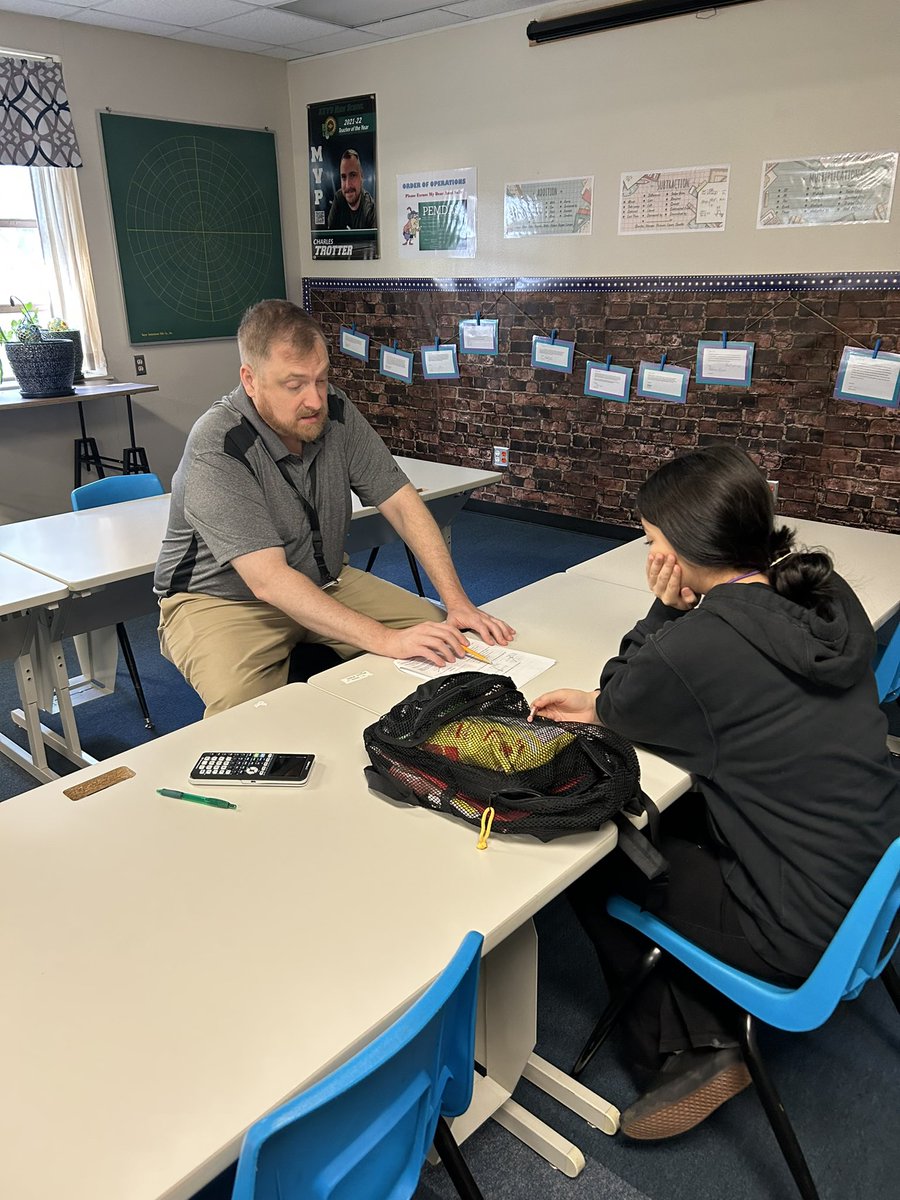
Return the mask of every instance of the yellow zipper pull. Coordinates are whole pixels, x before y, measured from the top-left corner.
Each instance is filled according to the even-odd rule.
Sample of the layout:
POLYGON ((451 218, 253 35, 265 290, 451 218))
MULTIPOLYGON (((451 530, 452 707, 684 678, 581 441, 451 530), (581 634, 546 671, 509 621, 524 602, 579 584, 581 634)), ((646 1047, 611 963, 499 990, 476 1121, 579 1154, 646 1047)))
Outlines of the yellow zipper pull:
POLYGON ((493 807, 489 806, 484 809, 482 816, 479 837, 477 844, 477 850, 483 850, 487 849, 489 837, 490 837, 495 811, 493 807))

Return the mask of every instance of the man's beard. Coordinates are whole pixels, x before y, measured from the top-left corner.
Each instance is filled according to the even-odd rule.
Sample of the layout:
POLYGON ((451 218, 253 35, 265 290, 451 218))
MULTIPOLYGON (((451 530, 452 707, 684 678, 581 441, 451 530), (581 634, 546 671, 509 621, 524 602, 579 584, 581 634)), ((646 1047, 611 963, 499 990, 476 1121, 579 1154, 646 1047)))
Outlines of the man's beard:
MULTIPOLYGON (((322 411, 319 415, 317 422, 315 424, 301 423, 296 424, 292 429, 288 431, 292 436, 305 443, 311 442, 319 438, 324 430, 327 419, 327 411, 322 411)), ((301 413, 297 416, 311 415, 301 413)))

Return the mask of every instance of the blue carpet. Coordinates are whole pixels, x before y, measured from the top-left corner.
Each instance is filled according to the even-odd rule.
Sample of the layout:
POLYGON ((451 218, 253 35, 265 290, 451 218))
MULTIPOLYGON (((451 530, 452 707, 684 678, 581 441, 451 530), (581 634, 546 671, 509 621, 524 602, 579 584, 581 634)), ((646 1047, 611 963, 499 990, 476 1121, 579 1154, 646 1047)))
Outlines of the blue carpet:
MULTIPOLYGON (((586 534, 571 532, 533 523, 500 518, 463 510, 452 526, 452 554, 458 573, 471 599, 479 605, 550 575, 557 573, 618 545, 620 541, 586 534)), ((374 573, 408 589, 415 590, 404 546, 395 544, 380 548, 375 562, 374 573)), ((350 556, 351 565, 364 570, 368 555, 362 553, 350 556)), ((436 599, 436 592, 424 578, 425 593, 436 599)))

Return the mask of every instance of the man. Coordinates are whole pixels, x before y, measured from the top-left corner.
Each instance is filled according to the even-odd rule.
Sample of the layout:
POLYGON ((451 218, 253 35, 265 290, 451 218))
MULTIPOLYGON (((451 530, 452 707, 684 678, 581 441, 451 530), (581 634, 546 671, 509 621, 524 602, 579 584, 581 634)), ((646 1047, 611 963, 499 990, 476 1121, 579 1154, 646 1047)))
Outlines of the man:
POLYGON ((363 187, 362 170, 358 153, 354 150, 346 149, 340 161, 340 171, 341 187, 340 192, 335 194, 327 220, 328 230, 351 229, 374 229, 377 225, 376 211, 374 198, 363 187))
POLYGON ((468 629, 490 644, 508 644, 515 632, 503 622, 478 611, 463 591, 439 528, 382 441, 342 391, 329 385, 329 359, 324 334, 315 319, 285 300, 264 300, 246 312, 238 331, 241 386, 214 404, 194 425, 173 481, 169 524, 153 583, 160 600, 162 651, 201 695, 208 716, 285 684, 293 646, 302 641, 325 643, 346 659, 362 649, 395 658, 420 656, 439 666, 463 655, 468 629), (446 614, 430 602, 344 564, 344 546, 351 514, 351 487, 365 504, 377 506, 424 566, 446 608, 446 614))

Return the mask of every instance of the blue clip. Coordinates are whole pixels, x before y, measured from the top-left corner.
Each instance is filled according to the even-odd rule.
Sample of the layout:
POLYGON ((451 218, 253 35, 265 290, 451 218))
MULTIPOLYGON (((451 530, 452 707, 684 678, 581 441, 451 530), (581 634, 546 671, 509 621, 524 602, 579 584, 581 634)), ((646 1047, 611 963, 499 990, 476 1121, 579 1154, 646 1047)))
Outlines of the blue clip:
POLYGON ((559 330, 555 328, 551 331, 550 340, 551 344, 554 343, 558 335, 559 330))
POLYGON ((439 335, 436 335, 434 345, 434 350, 438 350, 440 346, 440 339, 439 335))
POLYGON ((612 362, 612 355, 608 353, 606 357, 605 368, 608 372, 612 362))
POLYGON ((357 325, 354 321, 351 326, 351 334, 355 334, 357 329, 357 325))
POLYGON ((882 338, 875 339, 876 340, 872 355, 873 359, 877 357, 882 343, 882 338))
POLYGON ((723 331, 721 337, 721 343, 723 350, 727 345, 727 331, 723 331))
POLYGON ((661 356, 660 363, 660 370, 664 370, 667 358, 667 353, 663 352, 661 356))
POLYGON ((476 310, 476 324, 480 325, 481 321, 481 310, 476 310))
POLYGON ((393 339, 391 349, 394 351, 396 351, 398 347, 398 341, 397 339, 393 339))

